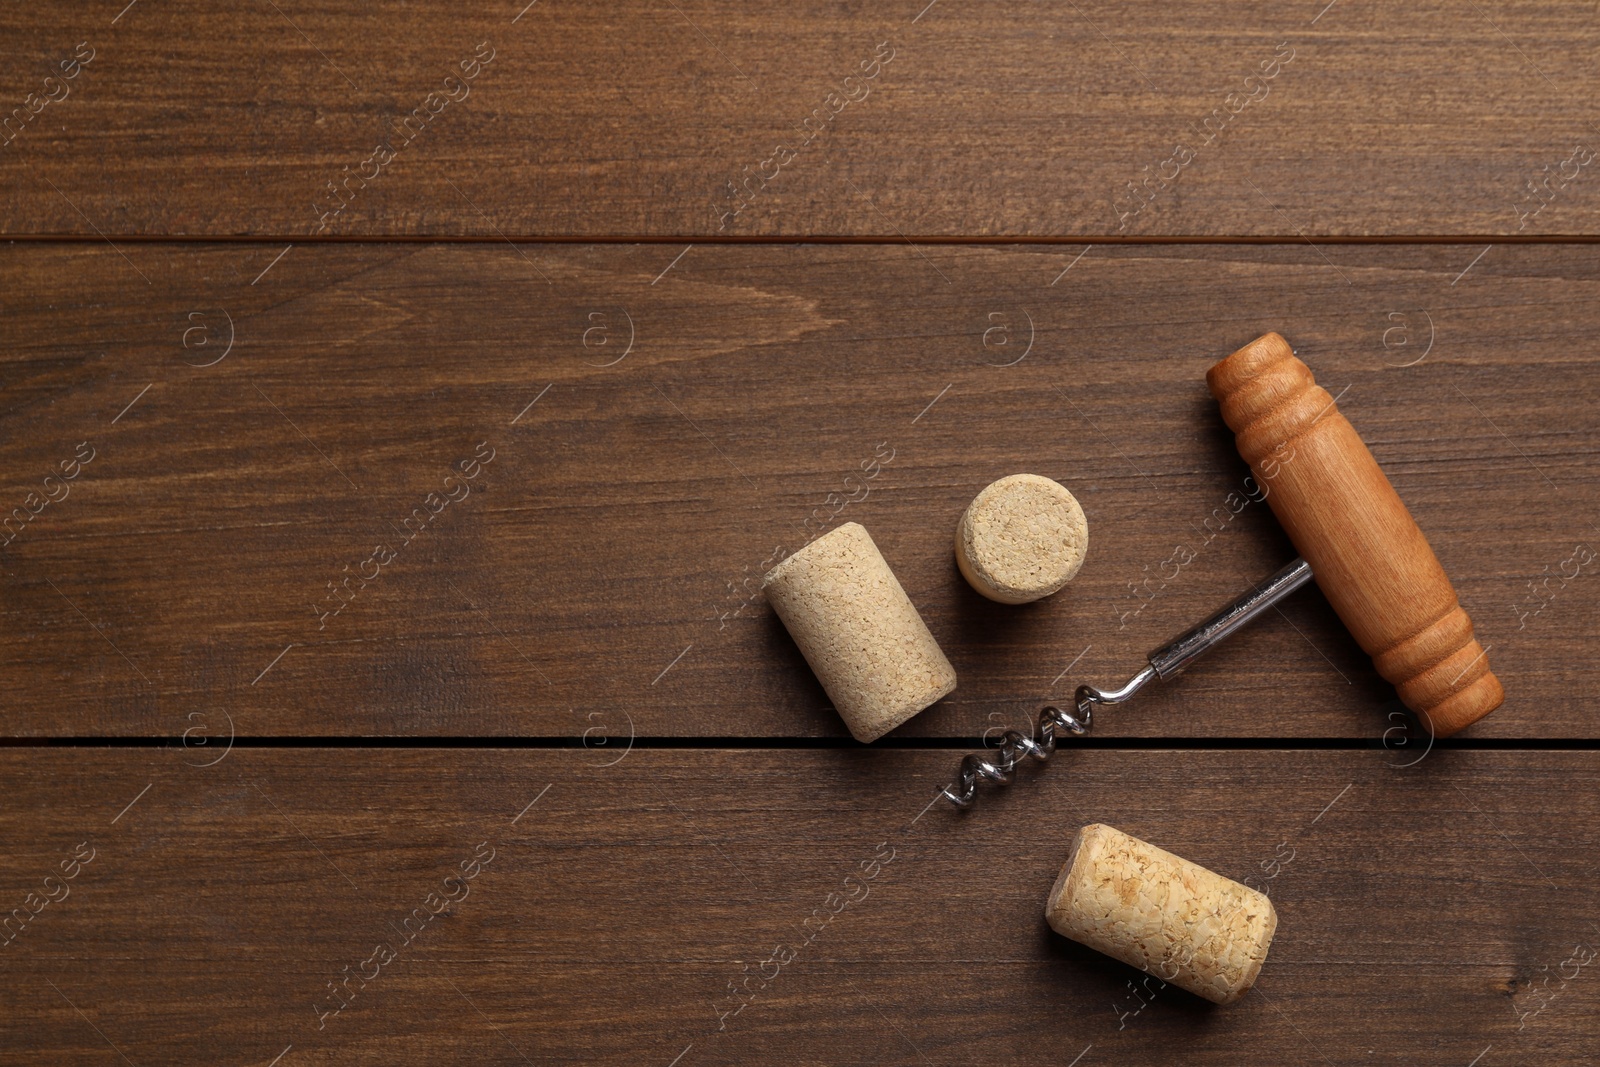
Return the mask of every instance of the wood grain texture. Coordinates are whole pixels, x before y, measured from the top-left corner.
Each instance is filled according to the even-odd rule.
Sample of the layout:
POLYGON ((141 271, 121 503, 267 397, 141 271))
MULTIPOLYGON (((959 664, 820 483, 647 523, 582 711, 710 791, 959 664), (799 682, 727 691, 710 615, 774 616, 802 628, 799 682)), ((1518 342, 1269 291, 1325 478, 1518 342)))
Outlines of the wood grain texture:
POLYGON ((208 769, 189 751, 49 750, 5 752, 8 801, 0 815, 4 903, 17 906, 82 841, 95 857, 0 953, 0 1040, 15 1065, 124 1062, 159 1063, 303 1063, 622 1063, 972 1064, 1165 1064, 1178 1046, 1189 1064, 1466 1064, 1492 1046, 1483 1063, 1588 1063, 1600 982, 1596 975, 1594 856, 1599 845, 1595 753, 1440 752, 1404 771, 1379 752, 1096 752, 1075 754, 964 816, 940 805, 920 816, 955 752, 634 752, 607 768, 591 752, 236 750, 208 769), (1049 932, 1042 906, 1077 827, 1098 819, 1269 892, 1281 921, 1257 988, 1225 1010, 1170 988, 1135 998, 1138 972, 1049 932), (317 1027, 333 981, 392 941, 398 955, 317 1027), (459 897, 437 917, 397 932, 432 893, 459 897), (727 987, 749 973, 751 1001, 735 1016, 727 987), (493 853, 464 888, 443 880, 493 853))
POLYGON ((352 235, 987 235, 1596 234, 1600 229, 1595 120, 1600 29, 1583 5, 1435 0, 1418 4, 1143 3, 797 3, 753 7, 726 0, 693 0, 652 9, 515 0, 470 11, 436 0, 391 9, 344 1, 236 6, 108 0, 41 17, 25 5, 0 11, 0 122, 11 116, 0 155, 0 233, 352 235), (82 42, 94 58, 67 82, 60 66, 82 42), (459 80, 482 44, 493 60, 459 80))
POLYGON ((1374 658, 1374 666, 1435 737, 1447 737, 1479 720, 1503 703, 1504 692, 1446 574, 1419 527, 1353 426, 1280 334, 1269 331, 1208 370, 1209 387, 1276 519, 1314 572, 1317 585, 1358 643, 1374 658))
POLYGON ((1274 1064, 1589 1063, 1596 1019, 1597 686, 1596 333, 1600 291, 1596 20, 1580 5, 1429 0, 1421 4, 797 3, 765 8, 708 0, 639 8, 512 0, 498 6, 98 2, 60 10, 0 9, 0 236, 0 316, 0 734, 0 865, 0 1048, 7 1063, 940 1064, 1274 1064), (1404 736, 1400 704, 1317 591, 1307 589, 1184 675, 1096 718, 1096 738, 960 814, 934 799, 964 753, 1080 682, 1121 683, 1153 647, 1288 561, 1291 546, 1258 498, 1202 378, 1210 364, 1269 328, 1285 331, 1363 437, 1430 540, 1507 688, 1507 704, 1455 746, 1404 736), (1049 932, 1041 910, 1074 831, 1101 820, 1272 895, 1281 923, 1257 989, 1219 1010, 1049 932), (960 688, 874 749, 849 744, 837 714, 755 586, 771 563, 845 521, 866 525, 959 673, 960 688), (1084 504, 1092 549, 1065 592, 1019 609, 974 594, 952 561, 954 523, 981 486, 1021 470, 1056 478, 1084 504), (1464 244, 1307 245, 1306 236, 1460 238, 1464 244), (1339 738, 1288 751, 1195 739, 1339 738), (1474 745, 1473 738, 1551 741, 1555 751, 1474 745), (1199 237, 1195 246, 1064 243, 1199 237), (1489 243, 1498 236, 1584 239, 1543 245, 1489 243))
MULTIPOLYGON (((966 738, 1022 720, 1078 682, 1121 683, 1154 647, 1284 564, 1294 553, 1265 507, 1248 499, 1247 471, 1203 381, 1208 366, 1267 328, 1285 329, 1367 443, 1435 548, 1507 687, 1508 703, 1471 737, 1593 737, 1597 421, 1593 404, 1600 263, 1588 246, 1116 248, 1074 256, 1041 249, 793 246, 619 246, 294 246, 234 246, 81 244, 0 249, 5 406, 0 428, 8 516, 86 441, 95 458, 0 551, 4 723, 11 735, 181 735, 190 712, 226 707, 243 735, 580 735, 600 713, 647 736, 844 736, 843 725, 756 588, 764 567, 820 530, 853 520, 866 525, 957 669, 960 687, 901 733, 966 738), (1083 502, 1092 544, 1082 572, 1062 594, 1022 608, 990 603, 960 580, 950 545, 957 518, 981 486, 1018 470, 1056 478, 1083 502), (435 517, 430 503, 463 489, 444 480, 486 442, 495 458, 435 517), (329 584, 379 572, 336 616, 329 584)), ((1096 722, 1099 736, 1381 736, 1396 723, 1390 690, 1315 590, 1308 590, 1186 672, 1096 722)))

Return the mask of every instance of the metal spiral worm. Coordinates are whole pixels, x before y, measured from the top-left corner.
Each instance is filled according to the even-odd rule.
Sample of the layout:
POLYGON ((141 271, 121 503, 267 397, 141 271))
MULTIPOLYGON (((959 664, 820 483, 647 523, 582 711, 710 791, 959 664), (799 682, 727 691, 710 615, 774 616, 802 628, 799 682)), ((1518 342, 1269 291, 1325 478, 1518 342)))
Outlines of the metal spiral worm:
POLYGON ((1059 732, 1066 731, 1078 736, 1086 734, 1092 726, 1094 704, 1121 703, 1157 673, 1149 666, 1121 689, 1106 691, 1087 685, 1080 686, 1075 695, 1075 711, 1070 712, 1053 705, 1044 706, 1039 713, 1035 736, 1029 737, 1016 730, 1006 730, 992 760, 980 754, 967 755, 962 761, 956 782, 942 790, 942 795, 959 808, 969 807, 975 798, 979 781, 984 779, 1002 784, 1009 783, 1017 766, 1028 756, 1042 762, 1048 760, 1055 750, 1059 732))
POLYGON ((1120 688, 1105 690, 1082 684, 1075 692, 1075 714, 1050 705, 1040 710, 1035 738, 1010 729, 1005 733, 992 761, 976 753, 963 758, 957 781, 940 793, 960 809, 971 805, 981 778, 1006 785, 1025 756, 1045 762, 1054 752, 1059 730, 1083 736, 1091 726, 1094 705, 1124 703, 1149 681, 1174 677, 1201 654, 1308 582, 1314 577, 1310 564, 1298 558, 1207 619, 1149 654, 1147 665, 1120 688))

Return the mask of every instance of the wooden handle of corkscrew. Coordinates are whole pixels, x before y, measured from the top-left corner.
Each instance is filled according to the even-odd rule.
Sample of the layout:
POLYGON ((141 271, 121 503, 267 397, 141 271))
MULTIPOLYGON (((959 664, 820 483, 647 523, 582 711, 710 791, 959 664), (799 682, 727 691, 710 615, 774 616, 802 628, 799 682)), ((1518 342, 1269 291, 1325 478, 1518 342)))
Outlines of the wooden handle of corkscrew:
POLYGON ((1419 715, 1437 737, 1449 736, 1498 708, 1505 697, 1451 585, 1428 542, 1359 435, 1280 335, 1269 332, 1209 369, 1207 383, 1280 524, 1311 567, 1324 594, 1384 678, 1395 685, 1402 701, 1419 715))

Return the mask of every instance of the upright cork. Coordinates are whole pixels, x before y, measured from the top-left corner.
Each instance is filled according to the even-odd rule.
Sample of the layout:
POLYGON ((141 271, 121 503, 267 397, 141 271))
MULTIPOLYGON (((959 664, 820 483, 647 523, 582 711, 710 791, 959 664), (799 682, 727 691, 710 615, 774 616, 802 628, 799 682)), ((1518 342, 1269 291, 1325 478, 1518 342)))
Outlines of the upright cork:
POLYGON ((981 595, 1001 603, 1022 604, 1053 594, 1074 578, 1082 566, 1088 546, 1087 522, 1082 508, 1070 491, 1051 479, 1032 474, 1018 474, 999 479, 980 491, 965 511, 956 529, 955 548, 958 567, 968 582, 981 595))
POLYGON ((1044 915, 1054 931, 1220 1005, 1234 1002, 1254 985, 1277 927, 1276 912, 1266 895, 1101 823, 1081 828, 1048 900, 1044 915))
POLYGON ((1437 737, 1447 737, 1499 707, 1505 696, 1450 582, 1428 542, 1359 435, 1280 334, 1269 332, 1210 368, 1207 383, 1280 524, 1311 567, 1319 587, 1378 670, 1437 737))
POLYGON ((956 673, 866 530, 858 523, 847 523, 816 540, 776 566, 765 577, 762 588, 850 730, 858 741, 872 742, 955 689, 956 673))

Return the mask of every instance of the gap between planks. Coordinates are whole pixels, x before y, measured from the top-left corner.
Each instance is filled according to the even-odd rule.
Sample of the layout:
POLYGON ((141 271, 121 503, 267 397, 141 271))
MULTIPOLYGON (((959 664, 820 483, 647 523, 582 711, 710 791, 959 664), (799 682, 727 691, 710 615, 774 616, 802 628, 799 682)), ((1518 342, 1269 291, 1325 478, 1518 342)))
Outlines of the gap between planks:
MULTIPOLYGON (((503 236, 496 234, 427 235, 395 234, 309 236, 302 234, 199 235, 129 234, 108 234, 112 241, 147 244, 232 245, 293 243, 301 246, 368 244, 499 244, 503 243, 601 245, 802 245, 815 244, 903 246, 907 241, 920 246, 1024 246, 1135 245, 1168 246, 1201 245, 1324 246, 1409 245, 1547 245, 1600 244, 1600 234, 1444 234, 1422 235, 1068 235, 804 235, 658 235, 576 234, 503 236)), ((75 234, 0 234, 0 242, 11 245, 102 244, 107 237, 75 234)))

